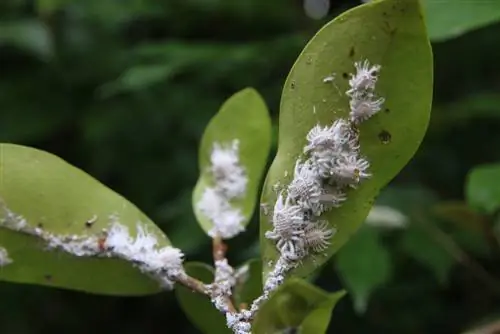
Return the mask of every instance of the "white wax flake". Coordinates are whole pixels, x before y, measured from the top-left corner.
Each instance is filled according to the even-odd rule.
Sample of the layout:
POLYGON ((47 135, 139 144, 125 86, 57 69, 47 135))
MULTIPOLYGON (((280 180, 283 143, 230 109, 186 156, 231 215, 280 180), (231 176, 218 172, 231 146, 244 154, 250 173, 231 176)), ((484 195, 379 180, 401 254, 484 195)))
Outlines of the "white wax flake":
POLYGON ((209 236, 214 237, 219 236, 224 239, 231 238, 244 231, 243 223, 245 218, 242 214, 240 209, 232 207, 228 200, 214 188, 206 187, 201 198, 197 203, 198 209, 213 223, 213 227, 209 232, 209 236))
POLYGON ((8 265, 12 263, 13 261, 9 256, 8 251, 4 248, 0 246, 0 267, 3 267, 8 265))
POLYGON ((178 273, 182 272, 183 253, 178 249, 170 246, 160 247, 156 235, 148 231, 145 225, 137 224, 137 234, 135 238, 130 235, 127 227, 119 224, 113 224, 109 230, 105 245, 110 253, 135 263, 139 263, 138 267, 143 271, 147 273, 152 273, 159 274, 162 272, 178 273))
POLYGON ((327 76, 323 79, 323 83, 330 83, 334 82, 335 78, 335 74, 332 74, 327 76))
POLYGON ((240 197, 244 195, 248 181, 244 168, 240 165, 239 156, 239 140, 233 140, 231 144, 225 145, 218 143, 214 143, 210 158, 211 164, 211 170, 216 184, 216 188, 220 190, 227 198, 231 199, 240 197))
POLYGON ((29 225, 23 217, 12 212, 4 207, 5 218, 0 221, 0 226, 6 228, 37 237, 43 240, 47 246, 47 250, 55 249, 60 250, 72 255, 82 257, 98 257, 119 258, 130 262, 143 272, 158 280, 166 288, 173 288, 172 278, 185 275, 182 265, 183 255, 179 249, 169 246, 160 247, 157 236, 149 231, 145 225, 138 221, 136 226, 137 232, 135 237, 131 235, 128 228, 119 222, 119 217, 115 215, 110 216, 110 227, 101 235, 82 236, 78 235, 59 235, 48 232, 39 227, 34 228, 29 225))
POLYGON ((248 182, 248 178, 245 169, 241 166, 239 156, 239 141, 235 139, 230 143, 214 143, 210 158, 211 164, 209 168, 214 180, 214 186, 205 188, 201 197, 197 204, 197 208, 212 222, 213 226, 209 233, 211 237, 219 236, 224 239, 228 239, 233 237, 245 230, 243 225, 245 218, 240 209, 233 206, 230 202, 235 199, 242 198, 245 194, 248 182))

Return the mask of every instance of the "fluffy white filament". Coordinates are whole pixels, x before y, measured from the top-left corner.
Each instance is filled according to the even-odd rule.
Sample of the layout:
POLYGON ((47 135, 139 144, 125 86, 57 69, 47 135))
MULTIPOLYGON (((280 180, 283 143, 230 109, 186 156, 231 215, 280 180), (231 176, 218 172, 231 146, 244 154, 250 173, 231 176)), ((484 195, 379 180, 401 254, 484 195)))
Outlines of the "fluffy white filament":
POLYGON ((230 203, 232 200, 240 198, 245 195, 248 179, 245 170, 240 164, 239 155, 239 140, 234 140, 228 144, 214 143, 210 158, 211 164, 209 168, 214 180, 214 187, 206 187, 197 205, 198 209, 213 223, 213 228, 209 231, 209 235, 213 237, 219 236, 224 239, 229 239, 244 231, 243 222, 245 218, 242 214, 240 208, 234 208, 230 203))

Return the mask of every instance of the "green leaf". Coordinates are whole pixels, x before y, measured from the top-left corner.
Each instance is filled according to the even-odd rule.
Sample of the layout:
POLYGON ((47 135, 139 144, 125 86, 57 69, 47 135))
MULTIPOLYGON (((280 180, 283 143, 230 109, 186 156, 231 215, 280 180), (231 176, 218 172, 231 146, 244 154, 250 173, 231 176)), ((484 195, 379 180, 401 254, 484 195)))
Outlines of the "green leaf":
POLYGON ((496 22, 500 20, 500 2, 496 1, 453 1, 453 2, 438 0, 425 0, 424 4, 429 35, 433 41, 444 41, 464 34, 472 30, 480 28, 496 22))
POLYGON ((53 38, 48 28, 41 21, 35 20, 18 20, 20 21, 4 22, 0 22, 0 46, 5 45, 13 46, 32 53, 42 59, 46 60, 52 56, 54 51, 53 38))
POLYGON ((158 227, 136 207, 125 199, 80 170, 70 165, 55 155, 32 148, 10 144, 0 144, 0 241, 0 245, 6 249, 14 262, 0 269, 0 280, 22 283, 37 284, 71 289, 95 293, 115 295, 141 295, 160 292, 158 283, 141 273, 130 264, 118 259, 78 257, 57 251, 49 251, 46 244, 38 238, 1 227, 7 216, 6 208, 12 212, 25 218, 29 226, 60 236, 102 236, 102 229, 109 227, 109 215, 117 214, 122 224, 130 228, 131 235, 135 234, 137 222, 142 222, 149 232, 156 235, 161 246, 169 245, 169 241, 158 227), (90 227, 85 223, 95 217, 95 221, 90 227))
MULTIPOLYGON (((271 296, 261 307, 253 323, 253 332, 261 334, 275 333, 288 328, 296 328, 302 325, 303 321, 307 320, 306 327, 302 330, 308 330, 312 328, 311 321, 307 317, 318 308, 324 308, 326 302, 333 303, 332 308, 335 304, 345 293, 341 292, 330 294, 318 288, 303 280, 296 278, 291 278, 279 288, 271 296)), ((324 318, 324 312, 319 312, 313 317, 317 320, 320 316, 322 324, 327 326, 329 321, 324 318)))
MULTIPOLYGON (((382 68, 376 92, 386 99, 384 110, 360 126, 361 154, 367 157, 371 165, 372 177, 355 190, 348 192, 348 199, 340 208, 332 210, 321 217, 329 222, 337 231, 325 255, 314 259, 307 257, 294 273, 301 276, 309 274, 324 262, 343 245, 365 220, 377 194, 409 161, 421 143, 428 124, 432 97, 433 69, 431 48, 426 33, 418 0, 381 0, 362 5, 346 12, 322 28, 301 53, 287 78, 283 92, 280 111, 280 127, 278 151, 267 176, 261 202, 269 204, 272 208, 277 196, 273 188, 277 185, 286 186, 291 180, 296 160, 301 156, 308 132, 315 124, 329 125, 339 118, 348 116, 349 110, 348 98, 344 93, 348 88, 348 74, 354 72, 354 61, 368 59, 371 63, 380 64, 382 68), (332 73, 336 74, 335 87, 322 81, 332 73)), ((274 243, 265 238, 265 232, 271 229, 270 217, 262 214, 260 232, 264 265, 274 261, 279 257, 274 243)), ((267 264, 264 272, 268 272, 272 269, 267 264)))
MULTIPOLYGON (((179 303, 184 312, 193 324, 202 332, 208 334, 217 334, 232 333, 227 327, 225 318, 213 305, 208 297, 192 291, 187 288, 179 285, 175 290, 176 295, 179 303)), ((213 281, 213 268, 210 266, 203 263, 191 262, 184 265, 187 274, 208 284, 213 281)))
POLYGON ((474 209, 475 209, 482 213, 493 214, 500 208, 500 183, 497 182, 500 178, 500 164, 489 164, 476 167, 471 171, 467 177, 465 193, 468 204, 474 209))
POLYGON ((242 226, 248 225, 257 200, 260 183, 269 154, 271 142, 271 122, 265 102, 259 94, 253 88, 247 88, 235 94, 224 103, 219 111, 212 119, 206 129, 202 139, 199 154, 199 162, 200 176, 193 193, 193 206, 195 214, 202 228, 208 233, 213 228, 213 222, 200 211, 198 204, 205 190, 209 187, 214 187, 215 182, 210 169, 210 157, 214 143, 229 145, 235 140, 239 141, 239 161, 245 171, 248 181, 244 195, 240 198, 231 199, 230 204, 233 209, 239 209, 244 219, 242 226))
POLYGON ((400 241, 402 249, 409 255, 432 272, 440 284, 447 284, 449 273, 455 263, 455 261, 448 252, 427 234, 425 232, 421 226, 412 225, 405 233, 400 241))
POLYGON ((240 273, 239 280, 236 285, 234 289, 234 295, 237 305, 244 303, 248 305, 252 303, 255 299, 259 297, 262 293, 263 286, 262 281, 262 264, 260 259, 252 259, 243 265, 236 271, 240 273))
POLYGON ((344 284, 348 288, 348 292, 353 296, 354 307, 357 313, 364 313, 367 308, 369 298, 373 291, 388 281, 391 277, 393 271, 393 267, 389 252, 382 244, 379 233, 376 229, 368 226, 363 226, 339 252, 336 259, 336 264, 337 270, 344 284))
POLYGON ((321 304, 308 314, 302 323, 298 330, 298 334, 317 334, 326 333, 329 325, 332 312, 335 306, 345 295, 345 291, 341 291, 336 293, 330 294, 329 298, 321 304))

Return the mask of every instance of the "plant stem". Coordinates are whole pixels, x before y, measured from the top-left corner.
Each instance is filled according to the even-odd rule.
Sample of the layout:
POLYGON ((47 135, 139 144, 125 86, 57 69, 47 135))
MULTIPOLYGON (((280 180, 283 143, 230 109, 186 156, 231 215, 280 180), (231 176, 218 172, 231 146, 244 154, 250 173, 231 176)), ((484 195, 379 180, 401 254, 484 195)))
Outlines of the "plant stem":
POLYGON ((414 216, 418 218, 415 219, 436 242, 458 262, 468 268, 472 274, 488 288, 492 292, 496 295, 500 295, 500 283, 492 276, 476 261, 463 250, 455 241, 455 240, 448 235, 438 227, 432 224, 427 223, 424 217, 420 214, 414 216))
MULTIPOLYGON (((219 236, 217 236, 213 238, 213 249, 213 253, 214 265, 216 269, 216 277, 217 275, 217 262, 226 260, 226 256, 227 246, 219 236)), ((225 304, 227 305, 229 312, 233 313, 237 313, 238 312, 230 296, 224 296, 225 304)), ((216 282, 213 283, 216 284, 216 282)))
POLYGON ((186 274, 182 274, 173 278, 176 282, 188 288, 193 291, 209 296, 210 292, 206 284, 201 281, 194 278, 186 274))

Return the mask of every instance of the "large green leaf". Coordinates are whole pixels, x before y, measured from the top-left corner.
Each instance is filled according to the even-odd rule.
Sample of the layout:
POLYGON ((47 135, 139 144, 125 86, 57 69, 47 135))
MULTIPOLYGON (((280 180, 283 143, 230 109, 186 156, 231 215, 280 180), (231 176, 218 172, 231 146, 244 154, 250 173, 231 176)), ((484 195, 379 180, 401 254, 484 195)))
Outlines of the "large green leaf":
MULTIPOLYGON (((365 219, 379 190, 389 182, 407 163, 420 145, 428 124, 432 97, 433 69, 431 50, 418 0, 382 0, 359 6, 343 14, 322 28, 301 53, 286 80, 281 101, 279 145, 277 155, 266 178, 262 199, 263 203, 275 203, 277 195, 273 188, 277 185, 287 185, 291 180, 296 160, 301 156, 308 132, 315 124, 329 125, 339 118, 347 116, 349 111, 348 97, 344 93, 348 88, 349 73, 354 73, 354 62, 365 59, 382 66, 376 92, 386 99, 384 111, 360 125, 361 153, 370 160, 372 177, 355 190, 350 191, 344 205, 323 215, 337 231, 326 254, 315 259, 307 258, 295 272, 299 275, 307 275, 324 262, 347 241, 365 219), (325 84, 322 80, 332 73, 336 73, 335 88, 331 83, 325 84)), ((264 265, 279 257, 274 244, 265 238, 265 231, 272 229, 269 216, 263 214, 261 218, 261 239, 264 265)))
POLYGON ((154 293, 160 290, 157 283, 134 268, 130 263, 117 259, 78 257, 57 251, 49 251, 45 243, 36 237, 1 227, 7 216, 6 208, 12 212, 25 218, 29 226, 34 228, 38 227, 55 235, 64 236, 102 236, 102 229, 109 227, 110 215, 118 215, 120 223, 130 228, 130 233, 134 236, 139 220, 152 233, 156 236, 161 246, 169 245, 169 241, 157 226, 136 207, 125 199, 80 170, 70 165, 56 156, 33 148, 9 144, 0 144, 0 198, 3 202, 0 212, 0 245, 6 249, 13 263, 0 269, 0 279, 20 283, 38 284, 104 294, 121 295, 140 295, 154 293), (92 225, 86 223, 90 220, 95 221, 92 225))
POLYGON ((299 328, 299 332, 304 334, 315 333, 321 334, 323 332, 311 332, 313 328, 326 328, 329 322, 331 311, 337 302, 346 293, 342 291, 335 293, 329 294, 305 281, 297 278, 293 278, 284 283, 261 307, 252 325, 253 333, 262 334, 274 334, 289 328, 299 328), (315 327, 310 322, 315 320, 319 322, 315 325, 320 327, 315 327), (325 314, 325 308, 328 308, 329 313, 325 314))
POLYGON ((467 201, 470 206, 482 213, 491 214, 495 213, 500 207, 500 181, 500 164, 490 164, 477 167, 472 170, 467 177, 466 188, 465 192, 467 201))
POLYGON ((429 35, 433 41, 442 41, 463 35, 469 31, 483 27, 496 22, 500 21, 500 1, 483 1, 479 0, 471 1, 463 1, 457 0, 453 1, 431 0, 425 0, 424 3, 426 13, 429 35))
POLYGON ((339 252, 336 259, 336 266, 339 274, 349 293, 352 295, 355 309, 358 313, 364 313, 367 308, 369 298, 372 292, 390 279, 393 269, 393 265, 388 250, 382 245, 379 233, 375 228, 367 226, 363 226, 349 242, 339 252))
MULTIPOLYGON (((195 326, 204 333, 209 334, 217 334, 232 333, 227 327, 225 317, 214 307, 209 298, 182 286, 177 286, 175 292, 179 303, 184 312, 195 326)), ((203 263, 193 262, 189 262, 184 265, 187 274, 208 284, 213 282, 213 268, 210 266, 203 263)))
POLYGON ((203 229, 207 232, 213 228, 213 222, 200 211, 198 204, 206 188, 214 186, 214 180, 210 168, 210 157, 214 143, 229 145, 235 140, 239 140, 239 154, 240 164, 244 168, 248 181, 244 197, 232 199, 230 203, 233 208, 239 209, 244 218, 243 225, 248 224, 254 209, 257 200, 260 183, 268 157, 271 143, 271 122, 265 102, 254 89, 247 88, 235 94, 224 103, 219 111, 212 119, 206 129, 202 139, 199 154, 199 161, 200 175, 193 194, 193 205, 196 217, 203 229))

